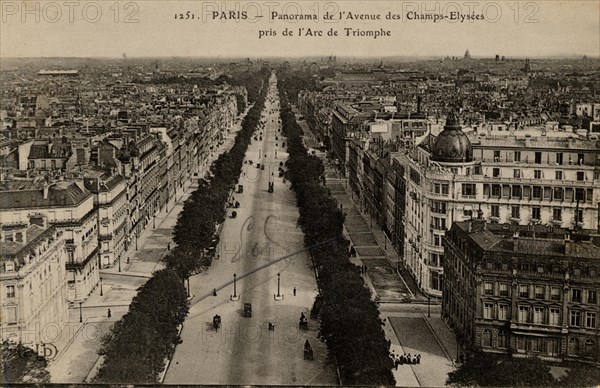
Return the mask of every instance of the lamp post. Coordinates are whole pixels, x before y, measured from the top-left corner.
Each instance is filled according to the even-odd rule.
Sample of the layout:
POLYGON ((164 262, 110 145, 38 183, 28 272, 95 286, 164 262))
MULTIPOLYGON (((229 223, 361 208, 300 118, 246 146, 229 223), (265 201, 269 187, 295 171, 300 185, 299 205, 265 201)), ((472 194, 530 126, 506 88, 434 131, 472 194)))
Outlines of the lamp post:
POLYGON ((234 299, 235 298, 237 297, 236 288, 236 278, 237 276, 235 272, 233 275, 234 282, 233 283, 234 292, 233 295, 234 299))
POLYGON ((280 292, 280 273, 277 274, 278 280, 278 286, 277 297, 281 297, 280 292))
POLYGON ((137 252, 138 248, 138 234, 136 230, 135 235, 135 249, 137 252))
POLYGON ((187 282, 187 296, 189 299, 190 295, 190 279, 188 275, 187 282))
POLYGON ((121 255, 119 255, 118 258, 118 272, 121 272, 121 255))
POLYGON ((80 323, 83 322, 82 317, 82 302, 79 302, 79 306, 80 318, 80 323))
POLYGON ((100 279, 100 296, 103 296, 103 286, 102 277, 98 278, 100 279))

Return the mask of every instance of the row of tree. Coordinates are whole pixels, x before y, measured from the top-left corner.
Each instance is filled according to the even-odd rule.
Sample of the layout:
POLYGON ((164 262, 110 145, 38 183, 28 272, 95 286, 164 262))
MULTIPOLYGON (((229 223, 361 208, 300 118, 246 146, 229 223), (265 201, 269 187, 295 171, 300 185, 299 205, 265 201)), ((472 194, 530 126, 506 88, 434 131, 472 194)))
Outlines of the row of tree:
POLYGON ((188 304, 186 292, 181 278, 172 269, 163 269, 155 273, 138 291, 137 295, 133 299, 128 312, 111 329, 102 339, 102 346, 99 352, 104 358, 104 362, 95 378, 96 383, 156 383, 160 374, 164 369, 166 359, 172 356, 179 339, 178 328, 183 322, 188 311, 188 304))
POLYGON ((299 83, 297 79, 282 79, 279 84, 281 103, 281 117, 284 135, 287 136, 289 156, 287 163, 287 175, 296 194, 300 216, 298 222, 304 233, 305 246, 309 248, 318 272, 318 284, 320 291, 313 309, 319 318, 321 335, 328 347, 330 357, 336 361, 344 384, 375 385, 394 385, 395 381, 391 370, 393 366, 389 354, 389 345, 384 334, 378 308, 360 275, 358 267, 349 261, 349 244, 343 235, 344 216, 336 200, 331 197, 327 188, 320 183, 324 172, 322 161, 318 157, 308 154, 302 140, 302 130, 298 125, 286 97, 295 92, 299 83))
POLYGON ((226 215, 226 207, 230 193, 235 187, 240 175, 246 150, 259 123, 267 91, 267 83, 270 72, 265 68, 260 71, 244 77, 235 82, 245 82, 250 100, 254 104, 244 118, 234 144, 230 150, 220 155, 210 168, 211 180, 201 180, 198 187, 184 203, 183 211, 179 213, 177 222, 174 228, 174 240, 177 245, 165 259, 168 267, 174 269, 183 280, 188 277, 201 266, 210 266, 214 253, 210 249, 215 247, 218 240, 217 227, 224 222, 226 215))
POLYGON ((265 85, 269 73, 266 68, 253 76, 245 78, 248 90, 259 91, 252 107, 242 121, 242 129, 236 136, 235 143, 231 150, 221 155, 211 167, 212 178, 210 182, 202 180, 199 186, 186 201, 174 230, 174 239, 177 245, 166 258, 167 268, 157 272, 138 291, 130 306, 129 312, 111 328, 110 332, 104 337, 99 354, 104 356, 104 362, 94 380, 100 383, 157 383, 159 375, 164 369, 166 359, 171 357, 179 340, 178 329, 183 322, 188 312, 188 304, 184 281, 201 264, 210 265, 208 256, 202 255, 215 239, 216 225, 224 221, 226 205, 229 193, 237 181, 242 165, 245 152, 254 131, 259 122, 264 103, 266 89, 265 85))

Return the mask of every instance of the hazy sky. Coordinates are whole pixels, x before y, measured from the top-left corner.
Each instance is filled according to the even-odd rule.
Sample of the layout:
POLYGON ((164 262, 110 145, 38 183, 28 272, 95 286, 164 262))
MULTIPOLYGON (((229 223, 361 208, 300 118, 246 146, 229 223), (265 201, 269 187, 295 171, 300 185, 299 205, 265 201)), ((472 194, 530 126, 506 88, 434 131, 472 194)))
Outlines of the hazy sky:
MULTIPOLYGON (((577 55, 600 56, 600 2, 596 1, 446 1, 269 1, 118 1, 106 0, 90 1, 60 0, 49 2, 1 0, 0 55, 4 57, 39 57, 60 56, 83 57, 121 57, 125 52, 128 57, 153 56, 282 56, 327 55, 350 56, 461 56, 468 48, 473 57, 494 55, 539 57, 563 55, 577 55), (318 21, 271 20, 271 11, 290 14, 317 14, 318 21), (392 36, 366 37, 347 37, 345 28, 366 31, 384 31, 392 36), (246 11, 246 20, 221 20, 223 11, 246 11), (380 20, 348 20, 348 12, 357 14, 380 15, 380 20), (298 28, 321 30, 325 36, 298 36, 298 28), (482 20, 460 22, 451 20, 459 14, 479 15, 482 20), (431 18, 435 14, 448 17, 440 21, 414 19, 426 15, 431 18), (176 19, 176 14, 185 16, 188 10, 191 14, 186 20, 176 19), (330 28, 338 32, 338 36, 326 36, 330 28), (400 20, 387 20, 388 11, 400 20), (294 36, 281 36, 287 27, 294 36), (333 20, 324 20, 327 11, 333 20), (260 30, 267 36, 259 38, 260 30)), ((230 16, 245 17, 241 13, 230 16)))

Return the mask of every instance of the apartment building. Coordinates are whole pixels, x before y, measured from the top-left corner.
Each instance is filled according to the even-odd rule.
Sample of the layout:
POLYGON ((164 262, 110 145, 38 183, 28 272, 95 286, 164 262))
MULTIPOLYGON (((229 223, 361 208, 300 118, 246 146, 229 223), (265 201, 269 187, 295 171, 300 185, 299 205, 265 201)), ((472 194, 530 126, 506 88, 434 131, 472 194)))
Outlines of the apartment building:
POLYGON ((516 357, 535 356, 551 360, 580 360, 597 363, 600 359, 598 331, 600 322, 599 283, 600 232, 588 230, 573 232, 567 229, 542 225, 495 224, 484 221, 455 222, 442 241, 445 249, 442 315, 456 334, 462 348, 461 353, 476 351, 510 354, 516 357))

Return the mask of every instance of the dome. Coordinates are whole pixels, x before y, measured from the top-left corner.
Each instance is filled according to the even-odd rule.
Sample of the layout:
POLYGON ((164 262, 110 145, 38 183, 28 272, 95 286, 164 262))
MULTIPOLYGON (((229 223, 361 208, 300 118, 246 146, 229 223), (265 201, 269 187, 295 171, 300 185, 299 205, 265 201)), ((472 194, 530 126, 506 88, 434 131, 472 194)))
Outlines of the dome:
POLYGON ((472 146, 468 138, 460 126, 458 117, 454 113, 450 113, 447 118, 443 131, 438 136, 432 150, 432 160, 439 162, 449 162, 453 163, 470 162, 473 160, 472 146))

